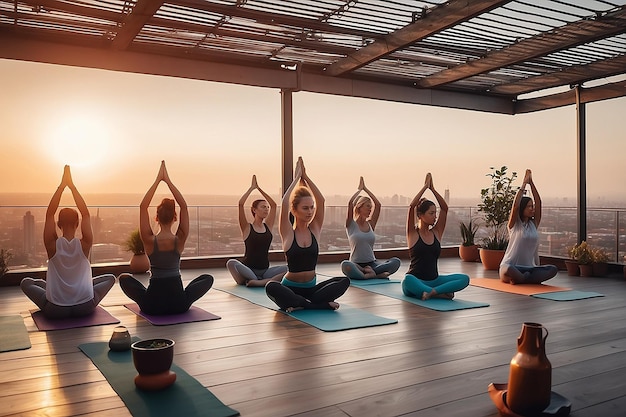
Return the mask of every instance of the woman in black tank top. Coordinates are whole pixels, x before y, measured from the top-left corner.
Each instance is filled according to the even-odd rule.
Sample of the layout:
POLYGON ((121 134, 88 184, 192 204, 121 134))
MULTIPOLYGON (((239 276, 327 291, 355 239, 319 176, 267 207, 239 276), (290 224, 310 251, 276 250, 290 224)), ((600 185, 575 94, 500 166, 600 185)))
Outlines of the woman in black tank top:
POLYGON ((461 290, 469 285, 469 276, 462 274, 439 275, 437 267, 437 263, 441 248, 440 243, 445 227, 447 219, 448 206, 444 198, 435 190, 431 174, 427 173, 424 185, 411 202, 408 210, 407 227, 407 243, 410 255, 410 268, 402 282, 402 288, 405 295, 426 300, 433 297, 450 299, 454 298, 454 293, 461 290), (440 207, 440 211, 438 219, 435 203, 422 197, 427 190, 431 191, 435 197, 440 207))
POLYGON ((324 198, 320 191, 307 175, 302 159, 299 158, 295 169, 293 181, 284 194, 281 208, 279 229, 282 240, 283 249, 288 259, 289 270, 281 282, 270 281, 266 285, 266 293, 281 309, 289 312, 300 309, 337 309, 340 305, 334 301, 348 289, 350 282, 347 277, 333 278, 317 284, 315 268, 317 261, 319 239, 324 217, 324 198), (294 224, 292 224, 289 217, 290 212, 294 218, 294 224), (299 183, 300 187, 296 188, 299 183))
POLYGON ((270 281, 280 281, 287 271, 287 265, 270 266, 269 257, 269 251, 273 237, 272 231, 276 216, 277 206, 274 200, 263 190, 258 186, 256 176, 253 175, 251 184, 247 191, 241 197, 238 204, 238 214, 239 224, 245 247, 245 252, 243 260, 231 259, 227 261, 226 266, 237 284, 249 286, 263 286, 270 281), (265 199, 258 199, 253 202, 251 208, 254 223, 249 223, 244 208, 245 202, 256 188, 265 199))
POLYGON ((150 257, 153 269, 148 288, 130 274, 120 274, 119 279, 120 287, 127 296, 136 302, 144 313, 156 315, 178 314, 186 312, 194 302, 208 292, 212 285, 214 280, 210 274, 204 274, 194 279, 184 289, 180 272, 180 257, 189 233, 189 216, 186 202, 181 193, 170 179, 163 160, 157 176, 140 204, 140 234, 146 254, 150 257), (157 234, 153 233, 148 211, 150 204, 160 182, 164 182, 168 187, 175 200, 165 198, 157 208, 157 221, 160 230, 157 234), (177 219, 175 208, 176 201, 180 208, 180 217, 178 227, 174 234, 172 228, 177 219))

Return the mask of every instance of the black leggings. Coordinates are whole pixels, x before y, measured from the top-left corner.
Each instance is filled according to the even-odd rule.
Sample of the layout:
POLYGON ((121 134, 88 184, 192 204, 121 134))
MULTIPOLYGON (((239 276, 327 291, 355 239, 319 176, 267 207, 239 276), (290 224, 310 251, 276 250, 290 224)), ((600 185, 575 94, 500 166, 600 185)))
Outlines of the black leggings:
POLYGON ((129 274, 122 274, 119 278, 120 286, 125 294, 139 305, 142 312, 155 315, 163 315, 184 313, 191 307, 192 303, 196 301, 209 291, 215 279, 210 275, 204 274, 191 281, 184 290, 181 276, 157 278, 151 279, 147 290, 143 284, 134 278, 129 274))
POLYGON ((273 281, 268 282, 265 287, 267 296, 283 310, 290 308, 319 309, 333 309, 329 304, 345 293, 350 285, 350 280, 346 277, 335 277, 319 283, 313 287, 306 288, 289 286, 273 281))

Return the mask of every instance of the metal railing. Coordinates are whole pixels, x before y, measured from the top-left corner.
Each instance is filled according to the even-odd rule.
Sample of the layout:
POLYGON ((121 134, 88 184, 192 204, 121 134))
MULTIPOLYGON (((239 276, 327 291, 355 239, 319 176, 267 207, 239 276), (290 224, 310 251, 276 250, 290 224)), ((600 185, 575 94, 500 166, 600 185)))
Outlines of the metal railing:
MULTIPOLYGON (((225 256, 240 256, 244 249, 239 229, 237 206, 190 206, 190 234, 183 257, 225 256)), ((42 239, 43 227, 46 206, 2 206, 0 210, 0 248, 10 251, 14 255, 9 264, 12 269, 36 268, 45 266, 47 258, 42 239)), ((94 235, 94 244, 91 254, 91 263, 127 262, 131 255, 123 249, 123 243, 133 229, 138 228, 138 208, 134 206, 100 206, 91 208, 94 235)), ((587 213, 588 244, 607 250, 612 262, 622 262, 626 253, 626 209, 589 209, 587 213)), ((577 243, 577 212, 575 207, 544 207, 542 222, 540 226, 540 255, 567 257, 567 248, 577 243)), ((407 209, 403 206, 387 206, 382 209, 376 232, 376 249, 391 249, 406 248, 406 236, 405 232, 407 209)), ((345 229, 346 206, 327 206, 320 245, 320 252, 350 251, 345 229)), ((458 222, 482 218, 476 207, 450 207, 446 229, 442 242, 442 246, 458 246, 462 240, 458 222)), ((280 239, 275 226, 272 250, 281 250, 280 239)), ((476 236, 478 245, 488 232, 482 226, 476 236)))

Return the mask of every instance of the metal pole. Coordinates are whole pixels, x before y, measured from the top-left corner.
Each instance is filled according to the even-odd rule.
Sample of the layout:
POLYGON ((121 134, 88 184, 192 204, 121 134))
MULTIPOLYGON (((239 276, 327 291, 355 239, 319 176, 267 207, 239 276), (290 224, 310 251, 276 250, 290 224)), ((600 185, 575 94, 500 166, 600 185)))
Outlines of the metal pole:
POLYGON ((577 157, 578 171, 577 170, 578 179, 577 208, 578 206, 577 217, 578 223, 577 238, 579 243, 587 239, 587 220, 586 216, 587 212, 586 174, 586 119, 585 104, 581 102, 581 86, 576 84, 575 88, 577 119, 577 157))

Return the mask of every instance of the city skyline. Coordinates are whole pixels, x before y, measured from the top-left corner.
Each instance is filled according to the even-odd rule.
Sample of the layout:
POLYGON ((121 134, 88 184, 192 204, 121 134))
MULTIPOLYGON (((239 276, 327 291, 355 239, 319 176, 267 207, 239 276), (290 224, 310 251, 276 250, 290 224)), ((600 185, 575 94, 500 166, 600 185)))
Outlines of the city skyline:
MULTIPOLYGON (((51 193, 60 181, 63 164, 70 163, 77 187, 85 194, 141 194, 152 184, 161 159, 166 160, 171 177, 185 195, 242 195, 255 173, 262 188, 276 196, 280 185, 280 95, 278 90, 7 60, 0 60, 0 72, 5 96, 11 98, 0 103, 3 142, 9 159, 0 168, 3 193, 51 193)), ((325 195, 352 195, 362 175, 370 189, 380 196, 402 195, 412 197, 420 188, 426 173, 431 171, 438 190, 449 189, 453 198, 479 198, 480 189, 489 185, 489 167, 506 165, 518 174, 531 167, 541 195, 546 200, 576 199, 576 117, 574 105, 533 114, 511 116, 307 93, 294 93, 294 156, 302 155, 309 174, 325 195)), ((587 105, 587 183, 589 200, 621 200, 623 193, 618 185, 626 178, 626 166, 620 162, 626 146, 617 122, 626 109, 626 97, 587 105)))

